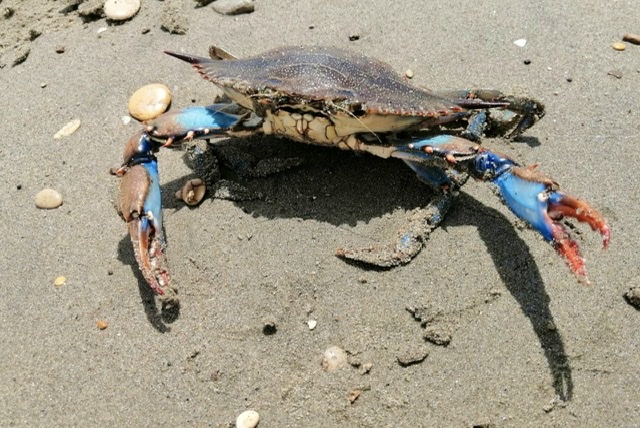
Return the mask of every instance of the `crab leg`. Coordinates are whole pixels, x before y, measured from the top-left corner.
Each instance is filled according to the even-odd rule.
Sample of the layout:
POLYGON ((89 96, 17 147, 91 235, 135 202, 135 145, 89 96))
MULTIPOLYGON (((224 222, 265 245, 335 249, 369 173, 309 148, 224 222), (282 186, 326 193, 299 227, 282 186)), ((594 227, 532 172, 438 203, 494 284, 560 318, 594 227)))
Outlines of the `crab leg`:
MULTIPOLYGON (((558 190, 558 184, 535 170, 535 166, 524 167, 508 157, 482 148, 462 138, 444 135, 413 140, 406 145, 396 146, 392 157, 400 158, 409 163, 420 164, 427 168, 434 167, 445 168, 468 174, 477 179, 494 183, 507 206, 519 217, 528 223, 542 235, 544 239, 550 242, 580 280, 588 284, 584 258, 581 256, 578 244, 560 221, 565 217, 570 217, 587 224, 602 235, 603 247, 607 248, 610 238, 610 229, 603 216, 585 201, 558 190)), ((433 183, 446 189, 452 185, 458 187, 454 181, 441 178, 433 183)), ((430 179, 423 174, 419 174, 422 179, 430 179)))
POLYGON ((477 88, 473 89, 446 91, 437 91, 438 95, 450 99, 461 107, 473 109, 475 105, 485 103, 505 103, 501 108, 494 108, 475 110, 470 110, 470 115, 468 119, 469 125, 462 135, 466 139, 477 141, 482 137, 483 132, 514 138, 519 136, 545 115, 544 106, 541 102, 527 97, 508 95, 497 90, 477 88))
POLYGON ((362 248, 340 248, 336 249, 336 256, 380 267, 388 268, 408 263, 420 252, 425 241, 432 230, 438 227, 451 206, 452 194, 443 192, 434 198, 427 207, 415 209, 410 215, 406 224, 399 232, 395 243, 388 245, 374 245, 362 248))
POLYGON ((146 128, 134 134, 127 144, 123 155, 124 161, 121 167, 113 170, 112 173, 121 177, 118 208, 122 217, 128 224, 136 260, 146 281, 153 290, 167 299, 177 301, 175 289, 170 286, 165 250, 166 246, 162 223, 161 195, 156 154, 160 147, 168 146, 173 143, 195 138, 203 138, 230 133, 238 127, 244 116, 229 113, 239 110, 235 105, 216 104, 208 107, 194 107, 175 112, 165 113, 147 124, 146 128))

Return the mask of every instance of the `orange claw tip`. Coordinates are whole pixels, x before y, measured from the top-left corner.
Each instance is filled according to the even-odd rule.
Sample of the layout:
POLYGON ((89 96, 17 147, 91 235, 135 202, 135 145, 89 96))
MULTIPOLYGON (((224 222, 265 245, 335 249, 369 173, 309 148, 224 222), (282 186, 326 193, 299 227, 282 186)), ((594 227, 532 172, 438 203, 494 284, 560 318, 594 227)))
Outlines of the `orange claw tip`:
POLYGON ((558 253, 566 262, 568 266, 578 278, 579 282, 585 285, 590 285, 591 283, 588 278, 587 275, 585 260, 580 253, 580 249, 578 244, 569 234, 563 225, 557 222, 553 222, 551 227, 553 239, 552 240, 552 244, 558 253))
POLYGON ((605 219, 598 211, 590 206, 586 201, 562 192, 555 192, 549 200, 549 215, 555 218, 563 216, 571 217, 581 222, 585 222, 590 226, 592 230, 597 231, 601 234, 604 248, 608 247, 610 240, 610 228, 605 219))
POLYGON ((603 245, 603 249, 607 249, 609 245, 611 237, 611 233, 609 225, 605 222, 601 226, 599 230, 602 237, 603 245))
POLYGON ((579 282, 585 285, 591 285, 591 283, 587 276, 585 261, 583 257, 581 256, 577 242, 565 235, 564 237, 553 241, 553 244, 556 250, 565 260, 570 269, 571 269, 578 278, 579 282))

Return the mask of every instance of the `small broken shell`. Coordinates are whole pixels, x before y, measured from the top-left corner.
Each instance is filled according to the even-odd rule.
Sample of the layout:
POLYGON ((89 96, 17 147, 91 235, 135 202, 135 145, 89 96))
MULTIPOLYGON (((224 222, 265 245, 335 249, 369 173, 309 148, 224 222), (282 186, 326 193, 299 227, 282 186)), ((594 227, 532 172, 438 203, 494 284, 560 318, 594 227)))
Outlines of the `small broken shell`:
POLYGON ((177 191, 175 195, 177 199, 182 199, 186 204, 192 206, 196 205, 200 203, 204 197, 206 192, 206 186, 201 179, 192 179, 185 183, 181 190, 177 191))
POLYGON ((640 45, 640 35, 635 34, 631 33, 626 33, 625 35, 624 33, 622 40, 636 45, 640 45))
POLYGON ((67 137, 71 135, 78 130, 81 124, 80 119, 75 119, 69 122, 56 133, 53 138, 57 140, 67 137))
POLYGON ((339 369, 346 366, 348 362, 348 357, 346 351, 336 346, 331 346, 324 352, 322 360, 321 365, 324 371, 329 372, 334 372, 339 369))

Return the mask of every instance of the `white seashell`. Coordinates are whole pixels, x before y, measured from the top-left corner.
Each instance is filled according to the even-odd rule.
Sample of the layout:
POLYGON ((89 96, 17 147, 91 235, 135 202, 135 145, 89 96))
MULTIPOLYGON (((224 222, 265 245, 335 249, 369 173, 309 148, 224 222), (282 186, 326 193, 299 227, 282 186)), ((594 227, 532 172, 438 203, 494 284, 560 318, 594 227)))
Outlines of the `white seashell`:
POLYGON ((524 47, 526 45, 527 41, 526 39, 518 39, 513 42, 516 46, 520 47, 524 47))
POLYGON ((58 192, 52 189, 44 189, 37 194, 35 198, 35 204, 37 208, 44 209, 54 209, 59 207, 63 204, 63 200, 62 195, 58 192))
POLYGON ((135 15, 139 11, 140 7, 140 0, 106 0, 104 7, 104 12, 107 18, 111 20, 117 21, 121 21, 129 19, 135 15))
POLYGON ((54 135, 53 139, 61 139, 65 137, 67 137, 73 134, 80 127, 81 123, 80 119, 75 119, 69 122, 54 135))
POLYGON ((253 410, 247 410, 239 415, 236 420, 236 428, 255 428, 258 424, 260 420, 259 414, 253 410))
POLYGON ((328 372, 332 372, 337 370, 347 365, 347 356, 346 352, 342 349, 336 346, 330 347, 324 352, 322 362, 322 368, 328 372))

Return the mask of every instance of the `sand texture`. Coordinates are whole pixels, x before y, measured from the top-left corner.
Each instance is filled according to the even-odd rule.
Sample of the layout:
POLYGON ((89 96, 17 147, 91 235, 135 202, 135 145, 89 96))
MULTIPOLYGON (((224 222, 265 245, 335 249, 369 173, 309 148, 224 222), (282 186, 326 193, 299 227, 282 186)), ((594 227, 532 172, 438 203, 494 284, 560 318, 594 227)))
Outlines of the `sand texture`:
POLYGON ((396 1, 256 0, 253 13, 223 16, 205 2, 144 0, 136 16, 119 24, 100 17, 100 1, 0 0, 0 189, 0 426, 234 426, 238 414, 252 408, 260 413, 260 427, 567 427, 640 426, 640 311, 625 301, 624 293, 640 284, 640 106, 640 47, 628 43, 624 52, 611 48, 627 32, 640 33, 638 1, 396 1), (546 104, 546 116, 516 142, 487 139, 483 143, 529 164, 537 164, 564 189, 589 201, 608 218, 613 232, 610 248, 603 252, 599 236, 582 224, 576 229, 593 286, 581 286, 552 247, 515 219, 485 182, 468 182, 442 225, 411 264, 388 270, 370 269, 334 256, 335 248, 390 241, 411 210, 426 204, 433 195, 402 162, 261 137, 233 144, 258 159, 301 158, 301 165, 263 178, 229 177, 263 198, 240 201, 207 198, 199 207, 187 207, 173 196, 192 175, 179 151, 163 150, 159 155, 169 266, 182 303, 179 310, 163 311, 139 273, 125 225, 114 209, 118 180, 107 172, 120 163, 124 144, 140 126, 134 119, 125 125, 129 95, 145 84, 163 83, 173 91, 172 109, 211 103, 219 92, 184 63, 161 53, 166 50, 205 56, 212 43, 242 57, 285 45, 328 45, 382 58, 400 73, 413 70, 413 83, 434 89, 482 87, 529 94, 546 104), (323 352, 333 345, 347 352, 346 366, 327 373, 321 366, 323 352), (36 209, 34 196, 48 187, 61 193, 64 203, 55 210, 36 209), (82 124, 73 134, 54 140, 54 134, 75 118, 82 124))

